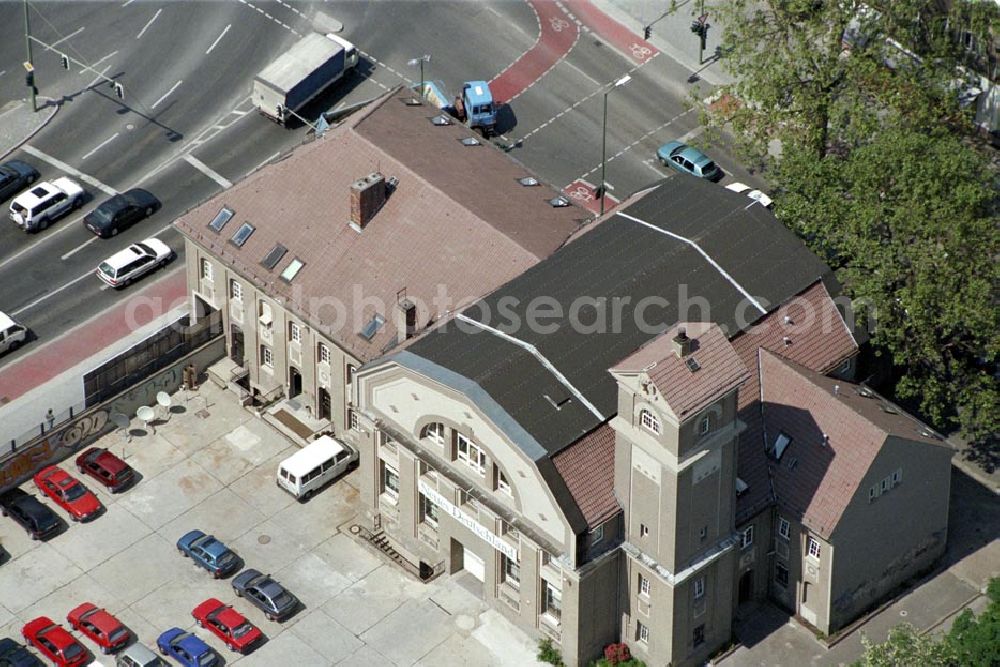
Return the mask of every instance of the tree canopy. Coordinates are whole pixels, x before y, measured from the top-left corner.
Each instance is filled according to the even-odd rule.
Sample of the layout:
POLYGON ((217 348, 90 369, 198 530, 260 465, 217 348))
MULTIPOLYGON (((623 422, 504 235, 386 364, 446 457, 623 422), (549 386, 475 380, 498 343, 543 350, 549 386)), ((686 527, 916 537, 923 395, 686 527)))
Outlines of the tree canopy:
POLYGON ((934 425, 946 430, 959 423, 965 436, 993 458, 1000 426, 1000 333, 998 175, 989 148, 975 138, 971 109, 961 104, 958 93, 966 55, 954 37, 957 24, 992 45, 1000 11, 994 3, 953 3, 951 16, 936 10, 937 3, 897 0, 874 8, 848 0, 726 0, 712 10, 723 27, 726 65, 737 81, 719 91, 736 102, 712 107, 705 120, 734 132, 744 158, 764 166, 775 190, 776 215, 834 268, 848 293, 864 306, 875 351, 888 355, 899 376, 895 396, 915 405, 934 425))

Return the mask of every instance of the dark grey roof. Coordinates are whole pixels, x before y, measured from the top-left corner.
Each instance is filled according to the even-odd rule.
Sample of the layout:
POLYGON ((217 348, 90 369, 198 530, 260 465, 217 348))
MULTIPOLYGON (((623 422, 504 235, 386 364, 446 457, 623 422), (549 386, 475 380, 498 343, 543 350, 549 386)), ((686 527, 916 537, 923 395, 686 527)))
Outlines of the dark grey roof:
MULTIPOLYGON (((730 337, 764 315, 745 299, 745 291, 770 310, 828 274, 830 270, 768 212, 757 204, 747 208, 747 199, 713 184, 675 176, 617 215, 611 217, 465 311, 461 315, 496 328, 516 341, 453 319, 409 346, 405 354, 392 356, 410 367, 418 356, 429 362, 416 369, 450 385, 460 376, 484 392, 470 398, 482 407, 486 397, 490 413, 503 412, 520 427, 530 443, 514 438, 534 460, 555 454, 614 415, 617 410, 616 385, 606 370, 678 320, 717 322, 730 337), (529 304, 539 296, 555 300, 567 314, 573 301, 581 297, 606 300, 608 331, 603 333, 576 331, 567 317, 551 320, 556 330, 542 334, 523 325, 529 304), (685 285, 687 300, 703 300, 711 309, 704 313, 696 307, 682 313, 678 306, 680 285, 685 285), (641 328, 636 321, 637 307, 653 298, 664 298, 669 303, 647 307, 645 315, 649 327, 641 328), (613 299, 630 299, 621 306, 621 326, 615 331, 613 299), (598 412, 587 407, 572 391, 577 390, 598 412), (563 374, 571 387, 567 387, 546 363, 563 374), (522 326, 514 325, 509 313, 515 314, 522 326), (684 240, 693 241, 705 254, 684 240)), ((579 318, 585 324, 593 320, 594 308, 584 308, 579 318)))

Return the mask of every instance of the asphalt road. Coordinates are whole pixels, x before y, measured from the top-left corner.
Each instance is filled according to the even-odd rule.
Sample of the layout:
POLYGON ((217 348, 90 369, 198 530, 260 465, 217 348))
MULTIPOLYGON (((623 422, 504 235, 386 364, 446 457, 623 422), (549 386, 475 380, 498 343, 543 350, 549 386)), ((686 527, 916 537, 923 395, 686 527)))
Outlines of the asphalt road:
MULTIPOLYGON (((39 234, 26 235, 14 225, 0 220, 0 309, 26 323, 41 343, 92 317, 126 295, 104 287, 92 273, 97 263, 130 243, 155 235, 182 252, 182 241, 169 224, 183 212, 302 142, 305 128, 284 129, 255 114, 247 98, 252 76, 307 31, 327 31, 337 20, 345 26, 341 35, 355 43, 364 57, 359 68, 310 107, 306 115, 373 98, 396 85, 419 80, 419 70, 406 64, 412 57, 431 54, 424 76, 456 91, 465 79, 492 79, 534 45, 539 21, 527 3, 316 2, 311 4, 238 0, 203 3, 129 0, 112 3, 32 2, 32 35, 56 49, 34 44, 34 60, 41 94, 64 101, 53 122, 12 156, 34 164, 46 179, 66 174, 84 182, 92 201, 39 234), (82 216, 112 192, 139 186, 152 191, 165 205, 156 215, 109 240, 97 239, 81 225, 82 216), (68 72, 60 67, 58 50, 125 85, 125 100, 117 100, 109 86, 74 64, 68 72)), ((628 72, 633 80, 609 94, 607 181, 618 199, 668 174, 651 158, 657 146, 678 137, 697 138, 698 118, 688 105, 688 71, 661 54, 641 66, 584 30, 567 55, 510 104, 501 141, 518 144, 510 153, 552 184, 586 198, 580 183, 599 183, 603 91, 628 72)), ((0 15, 7 39, 0 40, 0 62, 11 64, 24 61, 21 4, 0 2, 0 15)), ((10 66, 0 77, 0 97, 14 99, 25 96, 22 70, 10 66)), ((712 154, 727 171, 746 176, 726 154, 712 154)), ((29 346, 0 360, 0 367, 31 351, 29 346)), ((167 271, 181 270, 182 257, 167 271)))

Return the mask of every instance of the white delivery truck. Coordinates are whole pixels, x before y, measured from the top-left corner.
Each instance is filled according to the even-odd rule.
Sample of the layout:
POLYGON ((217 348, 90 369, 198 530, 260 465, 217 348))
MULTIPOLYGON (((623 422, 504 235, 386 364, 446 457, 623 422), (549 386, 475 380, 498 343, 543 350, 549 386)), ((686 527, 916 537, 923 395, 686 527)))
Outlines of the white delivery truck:
POLYGON ((263 70, 254 79, 251 92, 252 101, 261 113, 283 125, 293 112, 298 112, 301 108, 357 65, 358 52, 352 43, 332 34, 310 33, 263 70))

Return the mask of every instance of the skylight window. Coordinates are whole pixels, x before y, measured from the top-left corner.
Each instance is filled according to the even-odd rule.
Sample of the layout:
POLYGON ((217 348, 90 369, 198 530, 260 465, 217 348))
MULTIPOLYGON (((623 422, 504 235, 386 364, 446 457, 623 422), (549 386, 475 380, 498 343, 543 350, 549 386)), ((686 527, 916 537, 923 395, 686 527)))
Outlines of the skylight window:
POLYGON ((538 179, 532 176, 526 176, 518 179, 518 183, 523 186, 527 187, 531 187, 540 185, 538 179))
POLYGON ((779 432, 779 433, 775 440, 774 447, 774 456, 776 460, 780 460, 782 455, 791 442, 791 437, 783 432, 779 432))
POLYGON ((360 333, 359 335, 367 341, 371 341, 377 332, 381 329, 385 322, 384 317, 380 314, 376 313, 360 333))
POLYGON ((460 140, 463 146, 476 146, 481 145, 479 140, 478 140, 473 137, 467 137, 460 140))
POLYGON ((225 225, 229 222, 234 215, 234 210, 224 206, 217 214, 209 224, 208 227, 217 233, 221 231, 225 225))
POLYGON ((244 222, 230 240, 232 244, 238 247, 242 247, 255 230, 254 226, 248 222, 244 222))
POLYGON ((452 124, 451 120, 447 115, 441 114, 431 118, 431 122, 436 126, 447 126, 452 124))
POLYGON ((261 265, 272 271, 286 253, 287 249, 281 244, 276 244, 265 256, 261 263, 261 265))
POLYGON ((568 198, 562 195, 561 195, 549 200, 549 204, 554 207, 566 207, 570 205, 570 202, 568 198))
POLYGON ((700 370, 701 367, 698 361, 692 356, 686 359, 686 364, 689 370, 693 372, 700 370))
POLYGON ((298 258, 294 258, 282 272, 280 277, 287 282, 291 282, 296 276, 299 271, 305 264, 298 258))

